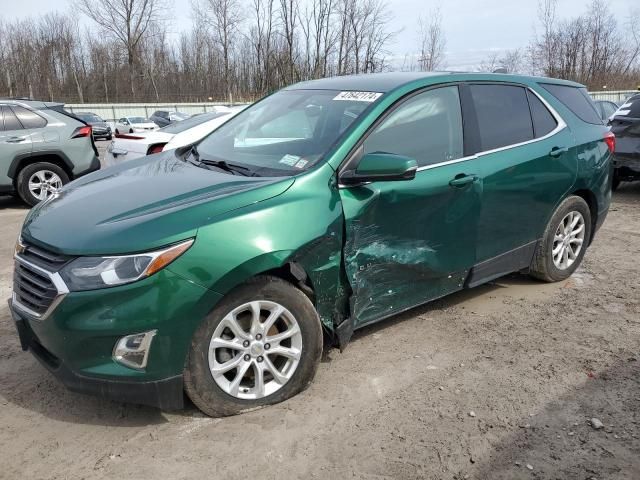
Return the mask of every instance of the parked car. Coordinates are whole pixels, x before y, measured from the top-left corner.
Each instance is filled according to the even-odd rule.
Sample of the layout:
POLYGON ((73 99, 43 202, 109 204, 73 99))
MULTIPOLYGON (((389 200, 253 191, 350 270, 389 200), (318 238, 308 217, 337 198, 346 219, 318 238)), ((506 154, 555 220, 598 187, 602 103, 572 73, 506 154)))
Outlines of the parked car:
POLYGON ((111 128, 102 118, 95 114, 90 112, 79 112, 74 114, 88 124, 91 125, 92 129, 93 138, 98 139, 102 138, 108 140, 112 140, 112 132, 111 128))
POLYGON ((156 131, 146 133, 122 135, 111 143, 102 162, 103 166, 111 166, 143 156, 184 146, 198 141, 224 123, 240 110, 236 109, 229 109, 225 112, 200 114, 178 123, 169 125, 156 131))
POLYGON ((594 103, 599 114, 604 123, 607 123, 613 115, 619 108, 617 104, 613 102, 605 100, 596 100, 594 103))
POLYGON ((76 178, 100 168, 97 152, 91 135, 92 127, 64 110, 64 104, 48 102, 22 100, 0 99, 0 194, 17 194, 25 203, 32 206, 56 193, 63 185, 76 178))
POLYGON ((182 112, 162 110, 158 110, 151 115, 150 120, 152 121, 160 127, 164 127, 173 123, 188 119, 191 115, 182 112))
POLYGON ((631 181, 640 180, 640 94, 636 94, 627 100, 613 115, 609 123, 611 130, 616 135, 616 144, 614 164, 615 169, 613 183, 614 191, 622 181, 631 181))
POLYGON ((563 281, 575 271, 608 211, 611 194, 611 155, 615 142, 582 85, 555 79, 496 74, 406 72, 337 77, 292 85, 249 107, 196 144, 131 161, 88 176, 62 189, 59 197, 38 206, 26 218, 17 247, 14 293, 10 304, 23 348, 29 349, 72 390, 166 408, 182 407, 184 390, 203 412, 216 416, 232 415, 287 399, 311 384, 325 343, 346 346, 354 330, 451 293, 482 284, 512 272, 525 272, 545 282, 563 281), (35 286, 24 280, 35 276, 39 282, 35 286))
POLYGON ((117 120, 115 124, 115 134, 118 135, 128 133, 138 133, 152 131, 158 129, 158 126, 150 120, 139 116, 132 116, 130 117, 123 117, 117 120))

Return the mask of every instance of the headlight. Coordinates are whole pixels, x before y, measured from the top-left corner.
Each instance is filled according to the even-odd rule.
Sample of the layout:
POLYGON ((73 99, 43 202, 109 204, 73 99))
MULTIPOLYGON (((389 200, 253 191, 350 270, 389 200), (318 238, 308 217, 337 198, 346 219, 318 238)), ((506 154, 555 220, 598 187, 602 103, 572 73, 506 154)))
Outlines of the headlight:
POLYGON ((82 257, 77 258, 63 268, 59 273, 71 291, 80 291, 97 289, 130 283, 149 276, 164 268, 185 252, 193 243, 193 238, 178 244, 156 251, 124 256, 82 257))

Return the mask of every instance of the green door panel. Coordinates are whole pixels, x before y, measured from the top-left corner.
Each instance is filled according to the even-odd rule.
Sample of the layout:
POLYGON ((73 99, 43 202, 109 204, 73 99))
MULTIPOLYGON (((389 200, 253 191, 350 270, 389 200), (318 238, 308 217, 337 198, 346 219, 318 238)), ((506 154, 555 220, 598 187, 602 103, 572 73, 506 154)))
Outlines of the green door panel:
POLYGON ((576 180, 577 157, 572 134, 568 128, 564 128, 550 137, 519 146, 491 153, 483 154, 473 161, 477 172, 482 176, 483 190, 482 207, 479 214, 478 233, 477 261, 481 262, 541 238, 548 219, 556 206, 567 193, 576 180), (549 154, 555 148, 568 149, 559 156, 555 157, 549 154))
POLYGON ((345 269, 352 289, 351 314, 356 327, 360 326, 461 289, 468 270, 476 261, 476 229, 483 183, 478 179, 460 187, 450 186, 449 182, 455 178, 471 174, 472 162, 465 161, 418 171, 414 180, 402 182, 377 182, 367 185, 340 189, 345 217, 346 240, 344 250, 345 269))

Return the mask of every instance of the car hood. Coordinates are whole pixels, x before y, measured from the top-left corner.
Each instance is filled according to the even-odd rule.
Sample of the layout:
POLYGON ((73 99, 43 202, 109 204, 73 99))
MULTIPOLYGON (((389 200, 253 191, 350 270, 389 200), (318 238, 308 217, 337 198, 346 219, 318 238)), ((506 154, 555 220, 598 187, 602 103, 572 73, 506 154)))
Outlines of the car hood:
POLYGON ((58 253, 75 255, 118 254, 150 250, 194 236, 200 226, 211 223, 216 216, 281 194, 295 182, 291 177, 243 177, 201 168, 181 160, 172 151, 144 157, 88 175, 63 187, 56 196, 34 207, 26 218, 22 233, 24 239, 58 253))

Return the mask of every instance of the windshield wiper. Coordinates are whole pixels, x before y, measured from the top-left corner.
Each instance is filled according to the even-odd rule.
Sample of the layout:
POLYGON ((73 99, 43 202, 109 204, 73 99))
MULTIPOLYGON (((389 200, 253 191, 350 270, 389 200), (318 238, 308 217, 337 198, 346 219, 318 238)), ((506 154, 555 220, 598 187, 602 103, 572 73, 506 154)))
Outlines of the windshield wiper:
POLYGON ((204 165, 216 167, 231 173, 235 174, 239 174, 245 176, 252 176, 249 168, 234 164, 230 164, 223 160, 203 159, 199 161, 204 165))
POLYGON ((210 169, 210 167, 215 167, 230 173, 234 175, 239 174, 245 176, 259 176, 256 172, 251 172, 250 168, 234 164, 230 164, 223 160, 201 159, 196 146, 192 145, 188 153, 183 159, 194 165, 204 168, 210 169))

